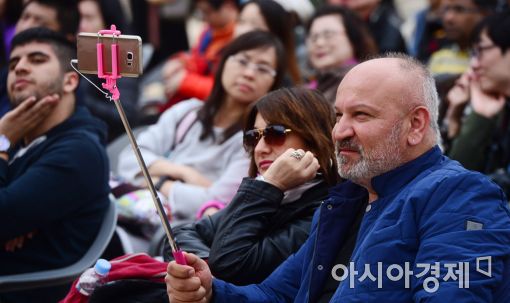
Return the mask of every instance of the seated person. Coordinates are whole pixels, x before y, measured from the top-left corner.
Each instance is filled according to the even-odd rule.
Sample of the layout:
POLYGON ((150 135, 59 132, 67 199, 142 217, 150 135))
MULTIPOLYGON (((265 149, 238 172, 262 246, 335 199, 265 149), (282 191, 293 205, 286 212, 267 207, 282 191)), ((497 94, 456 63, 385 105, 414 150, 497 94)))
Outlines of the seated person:
MULTIPOLYGON (((289 257, 261 283, 242 286, 235 286, 212 276, 208 264, 193 254, 185 254, 187 265, 180 265, 173 261, 168 264, 166 281, 170 302, 403 302, 510 302, 510 210, 501 189, 481 174, 467 170, 458 163, 443 156, 439 147, 438 98, 433 78, 424 66, 415 59, 401 54, 361 62, 348 72, 339 86, 335 104, 336 124, 332 132, 340 176, 348 180, 331 189, 329 197, 315 213, 309 238, 297 252, 289 257)), ((286 189, 268 177, 267 181, 279 188, 286 189)))
POLYGON ((463 76, 451 92, 450 105, 451 111, 456 112, 449 121, 449 125, 457 125, 457 129, 449 156, 463 164, 466 168, 493 175, 506 192, 510 195, 510 181, 508 167, 510 163, 510 124, 508 123, 510 114, 510 11, 495 14, 484 19, 476 28, 471 61, 471 74, 463 76), (464 108, 468 103, 472 111, 463 118, 464 108))
MULTIPOLYGON (((218 200, 224 203, 230 202, 243 178, 248 174, 249 159, 242 147, 242 119, 249 106, 267 92, 280 86, 285 72, 285 65, 283 47, 278 39, 266 32, 255 31, 243 35, 234 40, 224 51, 215 78, 213 91, 205 103, 196 99, 185 100, 164 113, 156 124, 150 127, 139 135, 138 140, 141 152, 151 175, 158 180, 156 188, 167 198, 173 216, 177 219, 193 219, 203 203, 212 200, 218 200), (182 135, 176 134, 183 122, 189 124, 182 135)), ((129 145, 120 153, 118 175, 134 183, 141 173, 137 160, 129 145)))
POLYGON ((165 87, 165 92, 168 102, 163 106, 163 110, 180 101, 191 98, 197 98, 204 101, 209 95, 212 89, 213 84, 210 79, 216 72, 221 56, 222 50, 231 42, 233 38, 236 20, 238 16, 239 10, 237 0, 199 0, 195 2, 202 15, 207 26, 200 36, 199 40, 189 53, 179 53, 171 57, 165 64, 161 72, 164 79, 165 87))
POLYGON ((293 88, 274 91, 261 98, 250 111, 245 127, 244 144, 251 157, 249 177, 244 179, 236 195, 228 206, 211 216, 207 216, 195 223, 183 225, 173 230, 181 249, 207 259, 213 273, 217 277, 236 284, 246 284, 262 282, 277 266, 298 249, 308 236, 312 218, 314 211, 327 196, 327 188, 336 184, 338 178, 333 144, 330 135, 334 121, 333 107, 319 93, 302 88, 293 88), (282 185, 280 189, 263 180, 268 179, 282 185))
POLYGON ((375 40, 380 53, 393 52, 407 52, 407 46, 400 30, 402 21, 392 2, 393 1, 373 0, 326 0, 325 3, 336 5, 343 5, 357 13, 362 20, 368 25, 375 40))
MULTIPOLYGON (((6 275, 60 268, 72 264, 82 257, 96 237, 109 204, 108 161, 104 147, 106 136, 104 124, 95 118, 82 106, 76 106, 75 92, 80 77, 72 69, 69 62, 76 57, 74 46, 62 36, 46 28, 32 28, 15 36, 9 61, 8 92, 13 109, 0 119, 0 244, 0 275, 6 275)), ((57 302, 50 292, 27 291, 14 294, 0 294, 0 302, 57 302)))
POLYGON ((251 30, 261 30, 270 32, 280 39, 285 48, 287 71, 285 80, 286 84, 302 84, 302 79, 297 59, 296 48, 296 42, 294 29, 295 25, 292 21, 292 15, 288 12, 277 2, 273 0, 251 0, 243 3, 241 7, 239 17, 236 24, 234 35, 236 37, 251 30))
POLYGON ((368 27, 360 18, 348 9, 338 6, 329 5, 319 8, 310 19, 307 28, 307 37, 306 42, 308 50, 309 61, 315 72, 311 82, 307 85, 311 88, 315 88, 322 92, 326 98, 333 105, 335 101, 336 91, 340 82, 349 69, 358 63, 373 55, 377 54, 377 47, 368 27))

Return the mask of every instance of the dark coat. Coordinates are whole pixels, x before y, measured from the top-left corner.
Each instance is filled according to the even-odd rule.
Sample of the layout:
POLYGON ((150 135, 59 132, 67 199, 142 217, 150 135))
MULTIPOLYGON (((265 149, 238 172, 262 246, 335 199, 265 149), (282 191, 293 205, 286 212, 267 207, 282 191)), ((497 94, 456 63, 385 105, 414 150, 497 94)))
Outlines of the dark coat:
POLYGON ((239 285, 257 283, 263 280, 281 263, 290 255, 298 250, 308 237, 314 211, 327 196, 327 184, 322 182, 309 189, 296 201, 286 204, 281 204, 284 194, 280 190, 266 182, 245 178, 240 186, 236 195, 228 206, 212 216, 204 218, 195 223, 183 225, 175 229, 175 236, 180 248, 185 251, 195 253, 203 258, 208 258, 209 265, 214 276, 239 285))

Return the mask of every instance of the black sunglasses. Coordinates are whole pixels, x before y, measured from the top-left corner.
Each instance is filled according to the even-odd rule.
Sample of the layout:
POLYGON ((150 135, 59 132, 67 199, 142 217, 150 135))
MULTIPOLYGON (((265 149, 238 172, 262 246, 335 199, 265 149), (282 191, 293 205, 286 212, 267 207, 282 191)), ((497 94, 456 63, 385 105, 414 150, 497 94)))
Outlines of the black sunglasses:
POLYGON ((280 146, 280 145, 284 144, 286 138, 286 134, 293 130, 289 129, 282 125, 270 125, 263 129, 255 129, 249 130, 244 132, 243 141, 245 149, 249 151, 253 150, 258 143, 261 138, 264 137, 266 143, 270 145, 280 146))

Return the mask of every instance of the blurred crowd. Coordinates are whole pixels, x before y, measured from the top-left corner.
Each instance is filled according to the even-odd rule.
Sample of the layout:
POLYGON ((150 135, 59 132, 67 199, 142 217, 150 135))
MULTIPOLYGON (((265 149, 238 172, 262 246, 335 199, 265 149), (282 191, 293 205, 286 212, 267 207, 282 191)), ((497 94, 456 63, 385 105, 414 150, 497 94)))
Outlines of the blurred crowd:
MULTIPOLYGON (((188 222, 178 229, 182 243, 197 242, 185 248, 209 260, 214 274, 228 281, 244 284, 260 282, 306 240, 314 210, 327 195, 326 185, 332 186, 339 181, 333 150, 325 149, 326 145, 335 148, 330 136, 334 123, 330 122, 340 83, 354 67, 379 55, 391 53, 407 54, 425 65, 433 77, 439 96, 437 121, 441 152, 469 169, 486 175, 510 195, 510 1, 500 0, 142 0, 0 0, 0 119, 12 117, 20 102, 13 102, 13 90, 8 81, 17 70, 20 58, 12 59, 13 38, 30 29, 43 27, 59 34, 74 46, 79 32, 95 33, 114 24, 125 35, 141 36, 143 73, 137 77, 124 76, 117 81, 122 107, 135 133, 151 177, 172 222, 188 222), (250 183, 265 174, 273 163, 259 161, 261 151, 255 149, 262 136, 267 144, 281 147, 277 155, 286 153, 285 148, 312 150, 320 172, 316 177, 280 187, 286 196, 250 183), (263 228, 264 223, 272 227, 258 253, 248 249, 254 242, 246 241, 247 233, 233 234, 225 231, 263 228), (263 223, 250 221, 243 200, 255 200, 254 205, 261 205, 258 214, 267 217, 263 223), (249 278, 242 275, 239 264, 261 272, 249 278), (266 209, 270 201, 284 205, 284 210, 266 209), (291 144, 284 140, 289 132, 297 136, 291 144), (315 100, 309 103, 295 104, 291 100, 315 100), (287 243, 278 249, 270 244, 278 242, 287 243), (286 101, 282 104, 269 104, 276 99, 286 101)), ((110 195, 120 209, 119 223, 145 250, 160 224, 138 162, 126 137, 125 130, 115 105, 98 89, 80 77, 72 91, 76 98, 76 106, 90 112, 106 128, 105 146, 107 151, 110 195)), ((32 229, 27 229, 11 243, 10 250, 20 249, 33 239, 32 229)), ((102 85, 95 75, 86 74, 96 86, 102 85)), ((18 177, 12 179, 4 184, 7 189, 18 177)), ((378 83, 370 83, 370 89, 378 89, 378 83)), ((158 253, 166 254, 163 242, 158 253)), ((115 257, 125 250, 109 252, 115 257)))

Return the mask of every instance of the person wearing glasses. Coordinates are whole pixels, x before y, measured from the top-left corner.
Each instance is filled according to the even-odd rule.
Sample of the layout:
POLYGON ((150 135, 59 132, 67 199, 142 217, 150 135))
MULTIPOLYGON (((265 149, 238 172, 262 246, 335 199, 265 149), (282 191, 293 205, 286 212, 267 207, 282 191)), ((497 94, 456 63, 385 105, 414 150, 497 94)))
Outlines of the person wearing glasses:
POLYGON ((453 142, 449 156, 463 164, 466 168, 479 171, 492 176, 509 195, 510 193, 510 179, 509 175, 510 153, 510 125, 508 121, 510 117, 510 108, 509 104, 510 94, 510 10, 487 17, 476 27, 474 43, 472 48, 471 73, 463 77, 464 81, 458 84, 453 88, 451 93, 456 95, 460 100, 452 111, 459 113, 456 120, 460 126, 460 119, 464 121, 461 125, 459 133, 453 142), (461 117, 467 104, 473 110, 465 117, 461 117))
MULTIPOLYGON (((238 37, 224 51, 218 67, 212 92, 209 98, 204 102, 197 99, 192 99, 182 102, 165 112, 156 123, 138 136, 138 141, 142 155, 158 190, 166 199, 175 219, 193 219, 202 205, 208 201, 215 200, 224 203, 230 202, 243 178, 248 172, 249 160, 242 147, 242 123, 244 114, 252 103, 270 91, 280 86, 285 73, 285 63, 283 47, 278 39, 266 32, 254 31, 238 37)), ((118 174, 130 182, 135 182, 141 174, 136 158, 128 145, 120 154, 118 174)))
POLYGON ((498 6, 498 0, 442 0, 439 9, 446 39, 450 42, 444 47, 438 50, 432 54, 428 63, 428 67, 434 76, 442 75, 444 77, 451 75, 456 77, 466 71, 469 66, 469 49, 471 36, 476 25, 485 17, 493 13, 498 6))
MULTIPOLYGON (((173 231, 181 249, 187 252, 192 252, 207 260, 213 274, 217 277, 229 282, 241 285, 261 282, 281 263, 304 243, 308 236, 314 211, 327 196, 329 187, 337 184, 338 176, 331 133, 334 123, 334 111, 328 101, 318 92, 303 88, 284 88, 270 93, 260 99, 252 108, 248 114, 244 132, 244 148, 250 156, 249 177, 244 178, 235 196, 228 206, 211 216, 207 216, 195 223, 179 226, 173 231)), ((171 254, 167 246, 167 256, 171 254)))
POLYGON ((316 89, 322 92, 326 98, 333 104, 335 100, 336 92, 338 85, 348 70, 358 63, 373 55, 377 54, 377 47, 368 27, 357 15, 346 8, 339 6, 326 5, 318 9, 310 19, 306 29, 307 33, 306 43, 308 51, 308 59, 315 72, 308 86, 310 88, 316 89))

